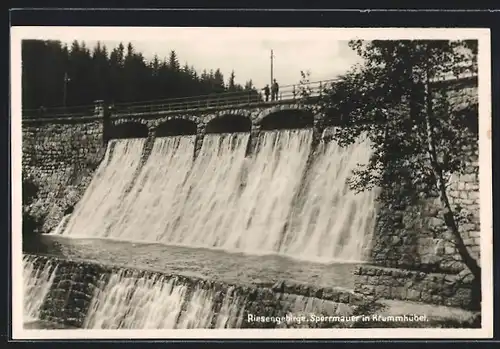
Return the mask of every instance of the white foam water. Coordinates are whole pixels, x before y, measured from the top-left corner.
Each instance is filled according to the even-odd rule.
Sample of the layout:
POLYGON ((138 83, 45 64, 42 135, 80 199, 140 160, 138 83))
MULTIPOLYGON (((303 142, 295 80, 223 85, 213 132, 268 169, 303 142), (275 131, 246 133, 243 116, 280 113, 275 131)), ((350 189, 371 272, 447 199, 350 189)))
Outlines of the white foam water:
POLYGON ((40 316, 40 311, 42 306, 53 283, 57 269, 57 265, 50 260, 42 265, 37 264, 38 257, 34 256, 23 256, 23 308, 24 322, 37 321, 40 316))
POLYGON ((257 253, 278 252, 282 237, 282 232, 292 206, 295 193, 299 190, 301 177, 306 165, 311 146, 312 130, 285 130, 283 131, 267 131, 262 134, 255 154, 248 165, 248 172, 245 186, 237 205, 227 207, 228 215, 233 218, 230 223, 229 232, 223 243, 225 249, 237 249, 257 253))
POLYGON ((72 236, 105 237, 114 239, 163 243, 196 247, 204 247, 258 254, 278 253, 305 260, 326 261, 338 260, 363 261, 363 253, 371 240, 375 215, 374 192, 356 194, 348 188, 347 180, 358 163, 366 163, 371 153, 368 142, 362 140, 345 149, 332 142, 320 145, 320 151, 304 179, 311 149, 313 131, 309 129, 261 131, 257 148, 249 158, 246 153, 250 135, 246 133, 218 134, 205 134, 200 152, 193 164, 194 136, 176 136, 156 139, 151 154, 130 191, 126 192, 127 185, 131 183, 140 160, 143 140, 114 140, 115 148, 111 157, 110 147, 90 186, 64 229, 63 234, 72 236))
POLYGON ((64 215, 60 222, 58 224, 48 235, 58 235, 62 234, 64 230, 68 223, 71 216, 70 214, 66 214, 68 215, 64 215))
POLYGON ((108 237, 127 240, 150 241, 162 240, 163 235, 175 222, 175 217, 179 217, 183 208, 183 186, 193 162, 195 136, 177 136, 156 139, 150 156, 141 171, 130 193, 123 199, 119 209, 115 209, 107 218, 105 224, 108 237))
POLYGON ((221 247, 229 233, 228 229, 234 218, 230 209, 239 203, 240 197, 241 176, 245 162, 245 154, 249 138, 249 133, 234 133, 228 134, 206 135, 200 151, 192 170, 184 185, 183 189, 177 199, 181 201, 183 210, 174 216, 170 216, 170 222, 167 224, 159 241, 190 246, 221 247))
POLYGON ((216 291, 209 289, 203 289, 197 285, 191 290, 185 285, 176 281, 156 274, 150 275, 142 275, 137 272, 130 275, 122 271, 111 275, 109 280, 103 289, 96 291, 83 327, 93 329, 163 329, 186 328, 233 328, 241 325, 243 318, 243 299, 233 295, 232 289, 228 290, 223 300, 219 311, 215 311, 216 301, 216 291))
POLYGON ((290 223, 287 227, 283 244, 279 250, 283 253, 293 255, 300 255, 304 258, 351 261, 364 261, 366 251, 370 244, 375 222, 375 190, 356 193, 348 187, 348 179, 359 164, 367 164, 371 154, 369 140, 360 138, 356 143, 346 148, 342 148, 334 141, 320 144, 318 154, 304 183, 305 189, 295 206, 290 223))
POLYGON ((105 157, 96 172, 89 186, 81 200, 76 206, 62 234, 65 235, 95 237, 103 237, 106 231, 108 221, 109 217, 116 213, 126 195, 126 191, 131 181, 140 162, 145 139, 127 139, 125 140, 112 140, 107 149, 105 157))

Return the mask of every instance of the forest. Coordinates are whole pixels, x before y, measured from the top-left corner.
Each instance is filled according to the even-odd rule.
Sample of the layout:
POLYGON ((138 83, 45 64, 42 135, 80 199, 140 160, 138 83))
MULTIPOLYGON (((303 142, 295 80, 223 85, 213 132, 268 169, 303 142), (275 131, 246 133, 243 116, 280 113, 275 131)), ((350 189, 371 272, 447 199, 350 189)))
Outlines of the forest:
POLYGON ((201 70, 186 63, 182 64, 175 51, 171 50, 168 57, 155 56, 148 60, 129 43, 126 47, 123 43, 111 49, 99 43, 93 48, 88 48, 84 42, 74 41, 70 46, 54 40, 23 40, 22 45, 22 109, 87 106, 93 104, 95 100, 103 100, 110 104, 135 102, 196 96, 227 92, 251 91, 252 94, 259 95, 251 80, 242 85, 236 83, 234 70, 226 81, 220 69, 201 70))

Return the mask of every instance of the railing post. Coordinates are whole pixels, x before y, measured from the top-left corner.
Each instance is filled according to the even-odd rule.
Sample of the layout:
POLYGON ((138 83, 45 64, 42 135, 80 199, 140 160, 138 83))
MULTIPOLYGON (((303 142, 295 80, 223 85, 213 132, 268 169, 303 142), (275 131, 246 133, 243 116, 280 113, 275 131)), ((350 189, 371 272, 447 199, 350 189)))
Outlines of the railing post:
POLYGON ((293 100, 297 99, 296 98, 296 89, 294 84, 293 86, 293 100))
POLYGON ((320 81, 319 84, 319 88, 320 90, 319 95, 321 98, 322 94, 322 81, 320 81))

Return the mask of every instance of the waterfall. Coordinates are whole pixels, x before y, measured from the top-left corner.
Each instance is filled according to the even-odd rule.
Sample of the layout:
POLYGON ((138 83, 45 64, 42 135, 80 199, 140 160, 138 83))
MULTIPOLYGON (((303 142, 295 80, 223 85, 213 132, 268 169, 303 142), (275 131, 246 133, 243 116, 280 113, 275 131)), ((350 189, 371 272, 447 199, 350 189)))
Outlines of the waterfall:
POLYGON ((295 206, 280 251, 287 254, 298 255, 308 259, 318 259, 359 261, 364 260, 364 254, 371 240, 375 222, 375 191, 356 193, 348 188, 348 179, 359 164, 367 164, 371 153, 369 141, 361 137, 357 142, 346 148, 342 148, 334 141, 320 144, 318 154, 306 179, 304 185, 305 189, 295 206))
POLYGON ((108 147, 106 154, 83 197, 77 205, 68 222, 62 234, 65 235, 93 237, 103 236, 109 218, 118 213, 117 209, 127 193, 126 192, 128 186, 132 180, 136 170, 140 163, 142 151, 145 139, 128 139, 126 140, 113 140, 108 147))
POLYGON ((87 316, 84 322, 83 328, 102 329, 162 329, 185 328, 232 328, 240 326, 243 320, 244 298, 234 295, 233 289, 226 290, 223 300, 217 297, 220 292, 210 288, 206 289, 197 284, 189 286, 178 281, 174 278, 167 278, 162 275, 153 274, 145 275, 138 272, 131 273, 124 271, 120 271, 111 275, 106 285, 95 293, 87 316))
POLYGON ((62 235, 96 237, 161 243, 194 247, 204 247, 257 254, 279 253, 300 259, 320 261, 342 260, 359 261, 364 259, 364 252, 371 241, 375 215, 374 192, 355 193, 347 186, 347 181, 358 164, 367 162, 371 153, 368 141, 360 140, 348 148, 341 148, 335 142, 321 143, 310 169, 306 168, 311 150, 313 131, 309 129, 262 131, 257 141, 257 149, 248 157, 246 151, 249 141, 250 133, 209 134, 204 136, 201 149, 193 164, 194 142, 196 136, 177 136, 156 139, 151 154, 142 168, 138 171, 144 139, 116 140, 108 147, 105 159, 99 168, 84 196, 67 222, 62 235))
POLYGON ((58 235, 62 234, 69 221, 71 217, 70 213, 63 216, 63 217, 56 227, 48 234, 53 235, 58 235))
POLYGON ((240 191, 242 171, 245 161, 245 153, 249 138, 249 133, 206 135, 197 159, 178 199, 183 202, 183 210, 177 215, 169 217, 170 221, 165 227, 161 240, 163 242, 194 246, 221 247, 229 233, 229 224, 234 218, 229 208, 236 206, 240 197, 240 191))
POLYGON ((239 249, 256 253, 278 252, 281 241, 281 235, 293 202, 293 198, 300 185, 301 176, 305 168, 312 140, 312 130, 285 130, 264 132, 259 139, 258 148, 250 162, 246 183, 237 205, 227 207, 228 215, 233 218, 230 224, 230 235, 224 240, 224 247, 228 249, 239 249))
POLYGON ((25 319, 24 320, 25 322, 39 319, 41 308, 52 285, 57 271, 57 266, 50 260, 45 261, 43 264, 37 264, 39 257, 31 256, 23 256, 23 310, 25 319))
POLYGON ((182 209, 183 186, 193 162, 195 136, 177 136, 156 139, 150 156, 141 171, 130 193, 123 199, 121 204, 105 222, 108 237, 127 240, 150 241, 156 241, 161 239, 164 231, 169 229, 175 222, 174 218, 179 216, 182 209))

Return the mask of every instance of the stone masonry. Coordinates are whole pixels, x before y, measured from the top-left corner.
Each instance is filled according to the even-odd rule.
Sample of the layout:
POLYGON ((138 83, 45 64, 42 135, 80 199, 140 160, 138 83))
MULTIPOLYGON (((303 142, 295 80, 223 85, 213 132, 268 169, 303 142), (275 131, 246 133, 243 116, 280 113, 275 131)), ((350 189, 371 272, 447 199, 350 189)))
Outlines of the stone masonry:
POLYGON ((355 292, 367 297, 391 299, 419 302, 463 308, 473 310, 477 310, 478 306, 471 283, 471 275, 466 273, 456 274, 432 273, 421 272, 414 270, 378 267, 374 266, 360 266, 355 271, 355 292))
POLYGON ((42 122, 32 121, 23 123, 22 136, 23 157, 22 162, 23 177, 31 178, 39 188, 38 196, 30 207, 25 207, 31 214, 37 217, 45 217, 43 231, 47 231, 54 227, 61 219, 66 211, 77 203, 91 179, 92 175, 104 156, 105 148, 102 138, 103 131, 102 120, 78 118, 48 122, 42 122))
MULTIPOLYGON (((104 288, 111 275, 119 273, 124 276, 139 279, 173 280, 174 284, 188 287, 184 301, 189 302, 191 293, 196 290, 206 290, 213 296, 214 301, 212 311, 216 314, 220 309, 224 300, 232 299, 238 302, 238 310, 243 312, 243 320, 239 327, 246 328, 256 328, 279 327, 271 322, 248 322, 248 314, 271 316, 284 316, 290 313, 295 315, 312 313, 321 316, 349 316, 355 314, 358 307, 366 305, 367 301, 363 296, 348 290, 329 288, 317 288, 312 286, 281 282, 271 285, 262 285, 244 286, 228 284, 218 281, 205 280, 190 276, 174 275, 125 267, 111 266, 83 260, 74 260, 45 256, 36 256, 35 261, 35 268, 43 267, 50 260, 57 268, 54 281, 41 307, 40 318, 45 321, 81 329, 85 323, 91 302, 104 288)), ((333 327, 346 325, 339 321, 333 323, 316 325, 333 327)), ((288 326, 300 326, 312 324, 289 324, 288 326)))
MULTIPOLYGON (((370 260, 371 266, 363 266, 357 272, 355 291, 369 296, 416 301, 469 308, 477 308, 481 298, 471 286, 472 276, 459 257, 449 231, 444 220, 443 207, 439 197, 428 199, 421 199, 411 204, 395 201, 387 206, 379 207, 370 260)), ((459 224, 461 235, 470 254, 480 263, 479 182, 478 143, 474 143, 464 148, 466 167, 462 174, 451 174, 447 184, 447 193, 453 210, 461 210, 461 215, 467 218, 465 222, 459 224)), ((458 111, 478 105, 477 88, 464 88, 460 89, 451 90, 448 96, 453 110, 458 111)), ((471 121, 467 132, 477 133, 477 113, 471 121)))

